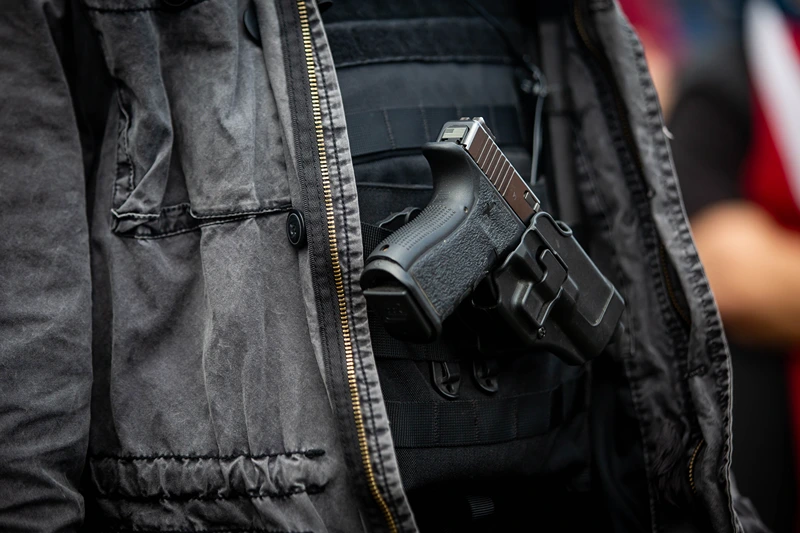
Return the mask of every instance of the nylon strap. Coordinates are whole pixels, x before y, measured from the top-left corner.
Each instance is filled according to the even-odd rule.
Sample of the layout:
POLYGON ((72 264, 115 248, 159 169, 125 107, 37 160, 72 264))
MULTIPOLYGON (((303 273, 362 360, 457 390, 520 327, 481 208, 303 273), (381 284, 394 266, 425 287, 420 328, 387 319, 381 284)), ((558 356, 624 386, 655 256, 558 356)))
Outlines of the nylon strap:
MULTIPOLYGON (((379 20, 335 20, 325 24, 337 70, 368 64, 384 65, 401 62, 427 62, 510 64, 513 60, 502 40, 493 31, 488 31, 485 21, 473 17, 451 16, 441 17, 429 12, 429 16, 413 19, 397 19, 397 9, 387 8, 392 2, 372 2, 369 9, 379 20), (382 43, 379 47, 374 43, 382 43)), ((337 17, 346 17, 349 15, 339 13, 337 17)), ((438 14, 444 14, 437 8, 438 14)))
POLYGON ((415 402, 386 401, 386 405, 395 448, 432 448, 483 445, 493 444, 542 435, 557 427, 582 409, 584 401, 585 373, 564 383, 552 390, 504 398, 495 398, 484 400, 470 400, 415 402))
POLYGON ((435 141, 444 123, 466 116, 483 116, 500 146, 524 146, 524 138, 518 109, 511 105, 485 106, 416 107, 375 110, 348 114, 347 122, 351 153, 353 157, 394 150, 418 149, 427 142, 435 141))

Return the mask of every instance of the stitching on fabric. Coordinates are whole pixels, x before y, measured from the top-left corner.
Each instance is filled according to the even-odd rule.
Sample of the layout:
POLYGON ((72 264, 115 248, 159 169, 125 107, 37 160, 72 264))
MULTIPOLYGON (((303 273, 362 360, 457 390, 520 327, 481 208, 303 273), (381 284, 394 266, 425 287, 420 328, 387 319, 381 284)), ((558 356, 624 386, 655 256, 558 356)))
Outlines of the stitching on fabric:
MULTIPOLYGON (((646 195, 638 176, 638 172, 632 155, 628 154, 627 142, 623 139, 620 125, 615 125, 609 132, 616 152, 625 156, 620 156, 621 168, 632 195, 646 195), (634 175, 634 179, 629 178, 634 175)), ((656 254, 648 258, 647 267, 655 274, 654 278, 656 285, 656 296, 660 313, 664 322, 668 327, 672 328, 675 318, 672 312, 671 305, 666 295, 666 290, 661 273, 660 257, 656 254)), ((634 213, 641 226, 638 233, 644 246, 657 250, 660 245, 658 232, 649 210, 649 202, 644 217, 641 209, 634 200, 634 213)), ((602 102, 609 109, 614 109, 613 103, 602 102)), ((625 120, 625 116, 620 116, 614 121, 625 120)), ((608 95, 600 99, 609 100, 608 95)), ((644 185, 649 186, 645 181, 644 185)))
MULTIPOLYGON (((631 46, 631 51, 637 66, 637 80, 642 91, 646 106, 646 114, 649 126, 657 122, 661 123, 659 110, 658 97, 654 87, 648 82, 646 77, 643 73, 647 68, 647 64, 641 44, 631 28, 626 25, 623 27, 631 46)), ((664 146, 660 143, 655 142, 653 147, 657 151, 657 155, 662 161, 666 155, 664 146)), ((675 211, 674 209, 669 212, 672 223, 678 226, 675 211)), ((651 128, 656 138, 664 133, 659 129, 651 128)), ((668 281, 660 279, 660 283, 665 286, 668 281)), ((658 234, 657 228, 653 223, 653 231, 658 234)), ((671 307, 671 302, 666 301, 668 309, 671 307)), ((672 315, 671 311, 666 313, 672 315)), ((658 170, 663 172, 663 168, 658 170)))
MULTIPOLYGON (((324 22, 326 33, 331 34, 330 28, 341 32, 343 27, 349 30, 359 29, 365 25, 370 25, 376 22, 384 23, 401 22, 414 22, 423 23, 427 26, 431 22, 427 19, 432 19, 440 23, 447 23, 452 24, 470 22, 474 22, 478 24, 485 24, 485 20, 477 14, 472 15, 462 14, 434 15, 422 14, 418 16, 409 15, 407 16, 399 16, 395 15, 374 20, 343 20, 332 22, 324 22)), ((499 20, 511 23, 517 23, 518 21, 513 15, 495 15, 499 20)), ((594 0, 597 1, 606 1, 610 2, 614 0, 594 0)))
POLYGON ((391 127, 390 121, 389 119, 387 110, 383 108, 382 113, 384 118, 384 122, 386 127, 392 149, 393 151, 397 148, 393 133, 391 127))
POLYGON ((163 459, 170 460, 179 460, 183 461, 188 460, 231 460, 239 458, 244 458, 257 460, 267 458, 286 456, 304 455, 307 459, 315 459, 325 455, 325 450, 321 449, 309 449, 305 450, 256 454, 238 454, 224 455, 202 454, 197 455, 193 454, 167 454, 133 455, 95 454, 90 456, 90 459, 99 460, 112 460, 120 462, 151 461, 163 459))
POLYGON ((440 442, 440 438, 441 438, 440 434, 439 421, 439 404, 437 401, 433 406, 434 415, 433 418, 433 428, 434 442, 440 442))
MULTIPOLYGON (((637 77, 645 100, 647 125, 651 130, 654 143, 654 150, 659 161, 658 176, 666 191, 672 197, 676 196, 677 191, 672 191, 677 185, 673 182, 671 186, 666 179, 671 170, 666 168, 664 162, 669 160, 669 153, 661 126, 662 120, 656 90, 646 75, 647 65, 642 45, 632 28, 625 26, 624 30, 630 44, 633 56, 637 66, 637 77), (664 142, 658 142, 660 138, 664 142)), ((678 383, 687 415, 686 428, 686 438, 693 439, 693 434, 702 434, 700 422, 688 383, 683 380, 678 383)), ((680 234, 684 233, 685 222, 683 218, 683 213, 679 202, 673 202, 673 208, 667 212, 670 221, 680 234)), ((678 375, 687 376, 691 373, 689 369, 690 359, 689 341, 688 340, 684 357, 677 356, 675 363, 678 375)), ((662 260, 668 259, 663 244, 660 252, 664 256, 662 260)), ((673 327, 678 331, 683 331, 682 324, 678 323, 673 327)), ((664 279, 665 283, 669 283, 669 279, 664 279)), ((673 304, 682 313, 677 304, 673 304)), ((667 271, 665 278, 670 275, 667 271)))
POLYGON ((449 55, 451 56, 392 56, 359 60, 355 60, 341 63, 336 66, 337 70, 365 65, 397 63, 409 62, 422 63, 439 63, 444 62, 467 63, 484 63, 508 65, 513 64, 513 60, 503 56, 487 56, 449 55))
MULTIPOLYGON (((721 442, 724 458, 723 471, 729 472, 731 461, 730 443, 732 403, 730 399, 732 386, 730 362, 726 355, 724 341, 721 340, 721 325, 711 303, 709 311, 710 291, 709 284, 700 277, 700 281, 696 281, 691 284, 706 291, 706 297, 701 299, 700 306, 706 322, 707 333, 705 346, 708 353, 709 360, 717 363, 717 369, 714 375, 719 392, 717 399, 725 408, 721 410, 725 438, 721 442)), ((645 74, 647 65, 643 49, 632 28, 625 27, 637 63, 639 83, 643 90, 647 107, 647 117, 656 140, 655 149, 661 164, 660 170, 664 178, 672 177, 672 181, 662 180, 666 193, 674 200, 679 197, 678 183, 672 168, 667 141, 657 124, 661 124, 657 93, 645 74)), ((701 364, 692 370, 687 370, 690 363, 691 352, 687 347, 682 370, 684 379, 679 385, 683 390, 685 408, 689 413, 687 438, 691 439, 703 435, 699 416, 689 387, 685 380, 706 373, 705 365, 701 364)), ((672 208, 667 213, 682 242, 682 260, 698 264, 699 258, 696 252, 692 253, 691 234, 679 201, 673 201, 672 208)), ((731 516, 735 516, 733 509, 732 494, 729 479, 725 487, 731 516)))
POLYGON ((172 231, 161 233, 155 232, 147 234, 137 234, 131 235, 124 233, 118 233, 121 237, 132 238, 142 240, 147 240, 158 239, 196 231, 197 231, 203 227, 219 225, 241 221, 255 218, 255 216, 249 216, 247 217, 233 218, 222 220, 218 220, 201 223, 193 226, 172 231))
MULTIPOLYGON (((643 458, 646 465, 653 465, 652 448, 648 442, 646 431, 650 426, 650 420, 641 408, 642 396, 641 389, 634 380, 630 380, 631 367, 635 361, 637 341, 633 327, 631 314, 626 308, 622 315, 627 327, 629 340, 628 349, 628 356, 623 358, 623 362, 634 408, 639 424, 643 458)), ((605 226, 606 232, 611 233, 611 223, 608 216, 608 210, 602 197, 599 193, 594 173, 584 149, 582 138, 577 136, 578 156, 583 163, 583 167, 588 178, 587 182, 592 189, 595 202, 600 211, 605 226)), ((630 281, 624 274, 616 248, 611 246, 616 272, 620 282, 618 290, 627 301, 631 301, 627 296, 630 281)), ((656 518, 656 506, 653 498, 649 497, 649 509, 653 522, 656 518)), ((646 474, 649 490, 652 494, 655 483, 648 468, 646 474)))
POLYGON ((193 212, 189 212, 193 218, 200 219, 206 219, 226 217, 245 215, 253 215, 264 214, 273 212, 286 211, 292 208, 292 204, 283 204, 278 206, 253 210, 247 210, 235 212, 227 212, 211 213, 203 215, 199 215, 193 212))
POLYGON ((93 497, 100 500, 137 502, 166 501, 176 501, 180 502, 197 501, 218 501, 241 500, 274 499, 287 499, 294 496, 302 494, 314 495, 322 493, 326 489, 325 485, 310 485, 304 488, 298 488, 284 492, 264 491, 249 491, 245 493, 238 493, 226 495, 222 494, 196 495, 175 495, 157 494, 136 496, 116 493, 102 494, 97 494, 93 497))
POLYGON ((112 210, 112 213, 119 218, 160 218, 166 211, 188 210, 190 215, 194 218, 199 220, 217 218, 234 217, 248 215, 256 215, 269 213, 279 211, 285 211, 291 209, 291 204, 285 204, 273 207, 251 210, 211 213, 203 215, 198 215, 191 210, 190 204, 179 204, 162 208, 158 214, 134 213, 121 213, 116 210, 112 210))
POLYGON ((691 370, 685 374, 684 379, 689 379, 697 376, 701 376, 706 374, 708 370, 708 366, 703 364, 691 370))
POLYGON ((103 7, 98 7, 86 6, 87 10, 102 13, 108 13, 112 14, 117 13, 127 13, 151 11, 168 12, 166 13, 173 12, 180 13, 209 0, 195 0, 194 2, 186 6, 178 8, 171 8, 167 6, 155 6, 135 7, 125 8, 103 7))
MULTIPOLYGON (((306 200, 312 193, 318 198, 322 196, 321 191, 322 185, 321 180, 306 180, 300 179, 301 185, 306 200)), ((312 225, 309 225, 309 258, 312 272, 319 269, 315 258, 316 254, 313 248, 310 244, 312 242, 311 235, 312 225)), ((289 16, 280 16, 281 23, 284 36, 291 35, 294 28, 289 28, 289 16)), ((295 76, 295 70, 291 61, 287 62, 288 80, 294 80, 295 76)), ((297 104, 290 91, 290 95, 289 102, 294 116, 297 116, 297 104)), ((323 339, 327 334, 325 327, 324 321, 319 321, 320 333, 323 339)), ((280 15, 285 15, 284 2, 276 2, 280 15)), ((302 175, 302 158, 298 156, 298 172, 302 175)), ((298 142, 299 135, 295 131, 295 142, 298 142)), ((307 80, 307 76, 301 73, 299 77, 307 80)), ((283 42, 285 44, 289 42, 288 38, 284 37, 283 42)), ((308 98, 308 90, 304 87, 304 92, 308 98)), ((326 278, 325 285, 331 282, 326 278)), ((325 288, 330 291, 330 286, 325 288)), ((314 292, 318 292, 316 288, 314 292)))
POLYGON ((124 117, 124 125, 123 148, 129 169, 128 177, 129 185, 129 190, 126 198, 132 194, 135 188, 135 173, 134 166, 130 152, 130 130, 132 126, 130 116, 123 104, 120 87, 118 83, 114 83, 117 87, 117 95, 119 108, 124 117))
POLYGON ((513 432, 515 440, 519 434, 519 422, 520 412, 518 402, 517 400, 514 400, 513 405, 513 411, 514 415, 513 422, 513 432))
POLYGON ((191 529, 187 528, 173 529, 132 528, 108 529, 109 533, 314 533, 311 531, 296 531, 278 530, 258 528, 235 528, 213 529, 191 529))
MULTIPOLYGON (((475 442, 480 442, 480 433, 478 411, 478 402, 475 400, 469 400, 468 403, 471 408, 470 410, 473 416, 473 420, 474 434, 475 442)), ((511 403, 513 404, 513 400, 511 403)))
MULTIPOLYGON (((390 491, 390 486, 386 475, 384 462, 379 444, 376 441, 376 446, 379 458, 378 465, 384 485, 389 492, 386 496, 386 500, 394 516, 399 517, 398 509, 390 491)), ((328 121, 332 132, 333 130, 332 115, 329 94, 326 77, 324 69, 320 69, 320 75, 322 79, 322 89, 328 112, 328 121)), ((344 194, 341 171, 341 164, 338 154, 338 147, 335 135, 332 135, 333 149, 334 160, 336 164, 340 197, 343 198, 344 194)), ((369 384, 367 384, 366 391, 371 424, 373 431, 373 435, 377 435, 371 397, 369 390, 369 384)), ((349 257, 351 251, 349 233, 346 229, 346 224, 343 224, 343 230, 345 241, 345 249, 349 257)), ((362 374, 366 374, 363 367, 363 359, 359 342, 354 342, 353 346, 359 357, 359 362, 362 370, 362 374)), ((352 296, 353 292, 351 269, 348 268, 346 276, 349 291, 352 296)), ((388 126, 388 113, 384 110, 384 118, 388 126)), ((389 127, 389 133, 393 147, 395 143, 389 127)), ((354 336, 356 335, 355 328, 350 328, 354 336)), ((318 57, 317 59, 318 64, 320 64, 318 57)))
MULTIPOLYGON (((123 106, 119 84, 115 83, 115 90, 117 94, 117 104, 123 118, 119 127, 118 139, 121 139, 122 146, 118 146, 117 150, 123 149, 128 167, 128 183, 129 189, 125 196, 126 200, 132 194, 134 187, 134 168, 129 149, 129 142, 130 118, 123 106)), ((115 158, 115 167, 114 184, 113 201, 112 205, 116 204, 118 191, 119 168, 120 164, 118 154, 115 158)))
POLYGON ((287 212, 292 206, 288 206, 261 212, 256 212, 247 216, 228 217, 221 220, 216 219, 201 223, 177 230, 162 233, 156 232, 145 234, 136 234, 132 235, 122 232, 114 231, 121 237, 146 240, 163 238, 180 234, 196 231, 203 227, 226 224, 255 218, 259 215, 281 212, 287 212))
POLYGON ((161 214, 155 214, 137 213, 133 212, 129 213, 121 213, 115 209, 110 210, 114 216, 118 218, 137 218, 152 219, 159 218, 161 214))
MULTIPOLYGON (((353 346, 359 358, 359 364, 366 386, 367 406, 370 414, 369 418, 373 433, 378 457, 378 468, 385 487, 387 491, 386 500, 393 515, 399 519, 400 515, 394 498, 391 493, 391 489, 385 469, 385 463, 378 438, 371 395, 369 389, 370 385, 366 379, 366 374, 359 342, 354 342, 353 346)), ((322 90, 328 112, 328 121, 332 132, 334 129, 329 94, 326 77, 324 69, 320 68, 320 75, 322 79, 322 90)), ((339 186, 340 199, 344 194, 341 171, 341 164, 338 154, 338 147, 335 135, 332 136, 334 160, 336 164, 339 186)), ((349 233, 346 228, 346 224, 343 224, 344 243, 346 251, 349 257, 351 251, 349 233)), ((388 120, 388 114, 385 109, 383 112, 393 148, 395 143, 388 120)), ((347 283, 351 298, 353 293, 351 269, 347 269, 347 283)), ((351 328, 353 336, 357 335, 355 328, 351 328)), ((322 64, 317 56, 317 64, 322 64)), ((318 56, 319 51, 315 49, 318 56)))
POLYGON ((141 240, 147 240, 158 239, 196 231, 197 231, 203 227, 209 226, 220 225, 254 218, 256 217, 245 217, 228 219, 197 224, 197 225, 177 230, 161 233, 156 232, 148 234, 137 234, 135 235, 119 234, 124 237, 130 237, 141 240))

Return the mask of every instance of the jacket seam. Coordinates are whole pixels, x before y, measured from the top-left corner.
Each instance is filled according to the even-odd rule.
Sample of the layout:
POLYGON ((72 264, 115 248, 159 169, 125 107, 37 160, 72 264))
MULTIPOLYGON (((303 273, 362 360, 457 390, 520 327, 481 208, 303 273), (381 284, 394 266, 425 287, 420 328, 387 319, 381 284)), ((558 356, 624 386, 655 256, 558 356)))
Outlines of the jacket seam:
MULTIPOLYGON (((657 164, 652 166, 659 172, 659 178, 668 178, 672 172, 668 150, 661 126, 662 122, 657 94, 645 73, 647 64, 642 47, 632 28, 623 25, 622 30, 629 40, 636 67, 637 76, 645 105, 645 118, 647 127, 652 131, 653 149, 657 164)), ((693 360, 687 338, 683 355, 676 351, 677 375, 683 378, 677 382, 683 401, 683 412, 687 419, 687 437, 691 443, 703 438, 702 430, 697 410, 687 377, 692 373, 697 376, 705 365, 693 360)), ((669 208, 665 209, 668 219, 673 226, 682 246, 680 260, 685 261, 688 257, 688 253, 685 249, 690 243, 688 226, 683 218, 683 212, 675 190, 676 184, 666 179, 661 179, 665 194, 672 202, 669 208)), ((665 272, 665 281, 669 283, 669 274, 665 272)), ((673 302, 676 311, 684 312, 673 302)), ((682 287, 678 284, 678 290, 683 291, 682 287)), ((714 331, 708 330, 709 337, 714 331)), ((678 331, 685 331, 681 327, 678 331)))
MULTIPOLYGON (((719 389, 715 396, 720 405, 724 405, 725 409, 720 409, 725 438, 720 441, 723 454, 722 474, 730 470, 731 456, 731 418, 729 414, 732 408, 731 394, 732 386, 731 374, 718 317, 715 326, 705 323, 704 327, 708 330, 705 345, 707 358, 715 365, 714 380, 719 389)), ((682 219, 684 214, 679 202, 674 201, 671 209, 666 212, 674 225, 682 244, 691 244, 691 234, 688 226, 682 219)), ((713 305, 709 310, 710 290, 707 282, 702 279, 693 286, 703 288, 707 295, 699 300, 699 306, 707 323, 710 318, 714 318, 713 305)), ((732 518, 732 528, 736 529, 736 513, 733 502, 731 486, 727 475, 724 475, 724 494, 727 500, 729 513, 732 518)), ((685 380, 688 399, 686 409, 692 412, 699 438, 704 438, 696 409, 688 384, 685 380)), ((640 85, 645 86, 642 70, 647 64, 640 46, 633 45, 633 50, 637 63, 640 85)), ((644 90, 649 110, 647 116, 651 126, 656 118, 658 107, 651 99, 657 99, 657 95, 651 95, 650 91, 644 90)), ((657 155, 661 157, 661 164, 669 162, 669 152, 665 141, 656 145, 657 155)), ((678 195, 677 182, 665 183, 665 191, 673 201, 678 195)), ((700 261, 697 254, 686 251, 684 246, 682 260, 700 261)), ((634 44, 638 42, 632 29, 625 27, 623 29, 634 44)), ((687 350, 686 359, 687 369, 690 363, 691 353, 687 350)), ((691 361, 702 366, 701 361, 691 361)))
POLYGON ((223 218, 250 215, 257 215, 290 210, 292 206, 291 204, 284 204, 273 207, 252 210, 232 211, 225 211, 200 215, 192 211, 190 204, 177 204, 177 205, 161 208, 159 213, 153 213, 119 212, 116 209, 111 212, 118 218, 138 218, 159 219, 166 211, 189 211, 189 215, 193 218, 198 220, 223 218))
POLYGON ((111 460, 121 462, 150 461, 166 459, 167 460, 194 460, 198 461, 203 460, 231 460, 239 458, 255 459, 255 460, 267 458, 280 457, 289 457, 299 455, 303 455, 309 459, 316 459, 326 454, 325 450, 321 449, 308 449, 306 450, 253 454, 244 453, 240 454, 221 455, 207 454, 159 454, 137 455, 92 454, 89 458, 93 460, 111 460))
MULTIPOLYGON (((634 214, 639 223, 637 233, 645 251, 641 265, 650 273, 661 323, 666 326, 669 340, 673 349, 672 338, 673 333, 670 329, 670 304, 666 296, 658 258, 659 236, 657 227, 650 216, 641 212, 641 207, 635 197, 637 184, 631 184, 631 179, 638 181, 638 171, 632 160, 627 143, 621 136, 620 125, 614 124, 611 136, 617 156, 621 161, 623 175, 628 189, 633 196, 632 201, 634 214), (647 250, 654 251, 649 254, 647 250)), ((652 495, 660 493, 659 484, 668 470, 656 468, 660 455, 652 438, 653 420, 644 406, 644 395, 637 379, 629 380, 632 398, 637 406, 637 418, 641 427, 643 451, 649 452, 646 459, 647 478, 650 494, 650 510, 654 531, 663 532, 659 519, 660 509, 657 502, 652 500, 652 495)), ((675 364, 671 358, 666 362, 671 370, 675 370, 675 364)), ((677 468, 679 463, 675 460, 673 468, 677 468)), ((628 361, 625 367, 629 367, 632 363, 628 361)), ((679 423, 681 413, 677 413, 679 423)), ((645 187, 650 185, 644 182, 645 187)), ((650 208, 648 203, 648 213, 650 208)))
POLYGON ((111 230, 119 236, 125 238, 132 238, 142 240, 150 240, 163 238, 196 231, 203 227, 219 225, 257 218, 261 215, 290 211, 291 206, 287 206, 267 211, 259 212, 242 216, 231 216, 220 219, 213 219, 198 223, 182 229, 165 232, 137 233, 132 234, 115 230, 111 230))
MULTIPOLYGON (((372 427, 373 435, 377 435, 371 396, 369 389, 369 384, 366 379, 360 343, 358 341, 352 344, 358 354, 359 366, 365 385, 367 404, 369 411, 369 422, 372 427)), ((392 514, 397 518, 399 514, 394 499, 391 494, 379 442, 376 446, 378 458, 377 464, 384 486, 387 491, 386 498, 387 503, 390 507, 392 514)), ((338 146, 335 134, 332 138, 334 161, 336 165, 336 171, 338 178, 339 194, 342 201, 344 195, 341 171, 341 163, 339 159, 338 146)), ((319 72, 322 79, 322 91, 326 104, 329 127, 333 128, 329 93, 325 71, 322 67, 319 72)), ((349 259, 351 250, 349 233, 344 222, 342 226, 345 250, 349 259)), ((347 268, 346 272, 348 289, 352 299, 353 289, 351 268, 347 268)), ((318 49, 314 47, 315 53, 318 65, 320 63, 318 49)), ((356 336, 355 328, 350 328, 356 336)), ((341 215, 345 217, 344 208, 341 215)))
POLYGON ((181 12, 189 9, 197 5, 204 3, 209 0, 196 0, 189 5, 180 8, 160 7, 156 6, 134 7, 117 8, 113 7, 102 7, 86 6, 87 10, 100 13, 109 13, 113 14, 118 13, 127 13, 153 11, 166 12, 181 12))
MULTIPOLYGON (((639 428, 639 437, 641 441, 645 474, 650 494, 648 496, 648 506, 652 522, 655 523, 657 510, 653 495, 655 482, 647 465, 652 465, 652 452, 649 447, 646 430, 652 423, 642 408, 642 396, 641 389, 636 381, 630 378, 631 366, 636 359, 636 337, 631 314, 627 309, 623 313, 629 335, 628 356, 622 362, 631 397, 639 428)), ((588 182, 595 194, 593 195, 602 214, 603 221, 606 231, 610 233, 612 226, 608 218, 608 209, 597 189, 596 178, 588 161, 582 139, 577 138, 577 155, 583 162, 588 182)), ((620 278, 619 290, 623 296, 627 294, 630 281, 622 269, 616 249, 612 247, 615 267, 620 278)), ((627 297, 625 301, 631 301, 627 297)))
MULTIPOLYGON (((632 29, 626 25, 622 30, 627 36, 631 43, 631 47, 637 69, 637 76, 645 103, 647 124, 653 133, 652 138, 654 142, 654 154, 658 161, 658 165, 654 165, 662 175, 667 175, 669 162, 669 154, 664 142, 659 142, 663 135, 662 129, 655 124, 661 124, 660 108, 657 95, 655 90, 644 73, 647 64, 641 44, 632 29)), ((698 416, 687 380, 680 380, 684 404, 684 409, 692 415, 689 421, 689 438, 694 440, 693 433, 701 434, 698 416)), ((685 237, 686 223, 681 220, 683 215, 679 202, 674 201, 667 213, 682 243, 682 253, 687 243, 685 237)), ((678 352, 677 362, 678 370, 677 375, 682 376, 688 375, 695 361, 690 360, 691 356, 687 339, 683 358, 678 352)), ((672 197, 673 187, 668 182, 662 181, 666 193, 672 197)), ((671 304, 679 314, 686 314, 676 301, 671 304)), ((670 273, 665 272, 665 283, 670 283, 670 273)), ((679 285, 672 290, 679 290, 683 293, 683 288, 679 285)), ((665 260, 670 258, 665 252, 665 260)), ((683 327, 678 329, 683 332, 683 327)))
MULTIPOLYGON (((103 62, 113 84, 113 92, 116 98, 116 106, 119 112, 117 119, 117 133, 115 141, 113 182, 111 203, 112 207, 116 207, 119 190, 121 156, 120 152, 124 153, 125 161, 128 167, 127 175, 128 189, 119 203, 120 207, 131 195, 135 187, 134 166, 129 147, 129 132, 131 125, 130 116, 123 103, 122 91, 111 67, 112 61, 112 55, 107 45, 105 34, 102 30, 96 29, 96 33, 103 58, 103 62)), ((87 6, 86 10, 93 10, 87 6)))
MULTIPOLYGON (((129 198, 135 188, 134 164, 130 152, 130 145, 129 136, 131 124, 130 116, 123 104, 121 90, 118 83, 114 81, 118 107, 122 116, 121 120, 119 137, 121 146, 117 147, 123 151, 128 169, 127 175, 128 186, 128 190, 125 195, 125 199, 129 198)), ((115 157, 115 164, 114 195, 114 204, 116 204, 118 191, 119 172, 120 162, 119 157, 115 157)), ((120 204, 124 204, 124 199, 120 204)))
POLYGON ((419 63, 469 63, 490 64, 511 65, 513 62, 501 56, 479 55, 474 56, 464 55, 447 55, 439 56, 410 55, 406 56, 391 56, 359 60, 354 60, 343 62, 336 66, 337 70, 367 65, 383 64, 404 63, 412 62, 419 63))
POLYGON ((312 531, 302 530, 304 531, 294 530, 280 530, 260 528, 234 528, 212 529, 191 529, 187 528, 171 529, 135 528, 121 528, 117 529, 106 530, 110 533, 313 533, 312 531))
POLYGON ((178 502, 201 501, 257 500, 262 499, 287 499, 294 496, 302 494, 315 495, 324 492, 325 486, 310 485, 304 488, 300 488, 283 492, 267 491, 248 491, 247 493, 199 495, 183 495, 179 494, 175 495, 160 494, 146 495, 130 495, 117 493, 97 494, 93 498, 100 500, 123 501, 134 502, 173 501, 178 502))
POLYGON ((240 217, 228 218, 221 220, 216 220, 200 223, 191 227, 162 233, 157 232, 146 234, 136 234, 132 235, 116 232, 122 237, 132 238, 140 240, 150 240, 164 238, 181 234, 197 231, 203 227, 219 225, 257 218, 253 215, 240 217))

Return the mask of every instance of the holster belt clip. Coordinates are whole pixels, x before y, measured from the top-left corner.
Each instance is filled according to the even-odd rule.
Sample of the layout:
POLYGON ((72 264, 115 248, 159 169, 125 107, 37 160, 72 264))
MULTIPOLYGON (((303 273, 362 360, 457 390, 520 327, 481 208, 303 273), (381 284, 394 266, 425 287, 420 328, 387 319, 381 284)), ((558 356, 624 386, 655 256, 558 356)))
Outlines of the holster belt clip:
POLYGON ((514 352, 536 346, 548 349, 570 364, 582 364, 600 354, 616 334, 624 306, 624 301, 613 285, 601 272, 574 237, 569 227, 555 220, 548 213, 540 212, 532 219, 519 244, 498 268, 484 280, 473 297, 472 306, 479 316, 476 322, 481 350, 488 353, 514 352))

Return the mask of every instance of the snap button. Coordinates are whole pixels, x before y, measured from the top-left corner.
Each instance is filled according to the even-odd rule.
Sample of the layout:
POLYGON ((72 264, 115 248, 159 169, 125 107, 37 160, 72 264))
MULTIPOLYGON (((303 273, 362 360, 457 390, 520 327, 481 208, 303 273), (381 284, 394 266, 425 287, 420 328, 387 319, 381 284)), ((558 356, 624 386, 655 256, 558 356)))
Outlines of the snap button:
POLYGON ((295 248, 302 248, 306 243, 306 232, 303 214, 298 210, 292 210, 287 217, 286 227, 288 240, 295 248))
POLYGON ((244 13, 244 26, 249 36, 256 44, 261 45, 261 39, 256 12, 255 6, 254 2, 251 1, 244 13))

